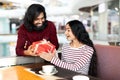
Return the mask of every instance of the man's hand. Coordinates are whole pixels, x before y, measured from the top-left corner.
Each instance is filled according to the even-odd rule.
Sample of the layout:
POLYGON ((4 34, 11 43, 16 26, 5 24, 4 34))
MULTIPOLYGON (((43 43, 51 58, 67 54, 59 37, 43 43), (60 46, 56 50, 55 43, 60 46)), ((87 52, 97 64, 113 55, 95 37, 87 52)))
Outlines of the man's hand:
POLYGON ((32 46, 33 45, 29 46, 30 47, 26 50, 24 50, 24 54, 26 55, 33 56, 37 56, 34 52, 34 48, 33 50, 32 46))

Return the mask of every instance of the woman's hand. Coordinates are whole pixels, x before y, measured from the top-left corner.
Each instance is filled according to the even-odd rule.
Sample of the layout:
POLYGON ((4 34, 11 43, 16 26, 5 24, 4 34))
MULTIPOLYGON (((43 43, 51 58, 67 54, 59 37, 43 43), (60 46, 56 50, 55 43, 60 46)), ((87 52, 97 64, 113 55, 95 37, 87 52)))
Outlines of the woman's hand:
POLYGON ((48 53, 46 52, 39 53, 39 56, 47 61, 51 61, 54 56, 55 56, 56 51, 55 49, 53 53, 52 54, 49 50, 48 53))

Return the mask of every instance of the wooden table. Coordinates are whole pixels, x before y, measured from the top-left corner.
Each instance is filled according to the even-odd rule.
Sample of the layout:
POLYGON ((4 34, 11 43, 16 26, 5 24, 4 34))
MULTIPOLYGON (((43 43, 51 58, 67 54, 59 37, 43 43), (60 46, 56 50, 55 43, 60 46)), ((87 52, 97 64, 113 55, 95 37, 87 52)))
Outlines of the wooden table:
MULTIPOLYGON (((42 66, 43 65, 50 64, 48 63, 36 63, 32 64, 20 65, 16 65, 19 66, 21 67, 21 66, 27 69, 30 69, 30 72, 34 73, 31 75, 34 76, 32 75, 37 75, 37 77, 38 78, 34 80, 42 80, 44 79, 39 79, 39 78, 38 75, 39 76, 45 79, 46 80, 72 80, 72 77, 76 75, 81 75, 81 74, 76 72, 65 69, 55 66, 55 68, 56 68, 58 72, 56 74, 47 76, 43 75, 42 75, 38 72, 41 70, 42 66)), ((89 77, 90 80, 100 80, 100 79, 90 76, 86 76, 89 77)), ((31 76, 28 74, 29 75, 25 74, 21 77, 27 76, 31 76)), ((17 77, 18 76, 21 74, 22 75, 21 73, 19 73, 19 75, 17 73, 17 77)), ((16 75, 16 72, 15 74, 10 74, 13 75, 11 76, 16 75)), ((18 70, 18 72, 22 72, 21 71, 21 70, 18 70)), ((17 67, 20 69, 22 68, 17 67)), ((14 73, 14 71, 11 72, 14 73)), ((8 79, 11 80, 13 79, 8 79)), ((6 78, 5 80, 7 80, 6 78)), ((19 78, 18 80, 20 80, 19 78)))

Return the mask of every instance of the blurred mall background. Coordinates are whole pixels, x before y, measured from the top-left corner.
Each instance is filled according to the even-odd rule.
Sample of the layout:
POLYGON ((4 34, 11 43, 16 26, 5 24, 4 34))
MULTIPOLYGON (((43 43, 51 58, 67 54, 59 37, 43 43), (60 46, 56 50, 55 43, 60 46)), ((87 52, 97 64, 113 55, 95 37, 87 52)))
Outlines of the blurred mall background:
POLYGON ((15 49, 17 37, 17 30, 22 22, 22 19, 28 6, 31 4, 36 3, 44 5, 46 9, 47 15, 47 19, 53 21, 56 26, 58 36, 60 45, 61 44, 66 43, 67 41, 64 35, 64 27, 66 23, 70 20, 76 19, 82 21, 84 24, 91 38, 95 44, 100 44, 109 45, 120 46, 120 5, 120 0, 0 0, 0 57, 11 56, 16 56, 15 53, 15 49))

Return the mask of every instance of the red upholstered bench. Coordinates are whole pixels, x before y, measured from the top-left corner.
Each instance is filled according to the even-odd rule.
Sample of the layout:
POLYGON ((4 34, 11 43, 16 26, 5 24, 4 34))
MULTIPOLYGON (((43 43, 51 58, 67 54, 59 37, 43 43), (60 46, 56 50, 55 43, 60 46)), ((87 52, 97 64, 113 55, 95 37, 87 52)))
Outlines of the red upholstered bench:
POLYGON ((95 44, 95 48, 97 52, 98 60, 98 74, 99 78, 101 78, 103 80, 120 80, 120 46, 116 46, 102 45, 95 44))

